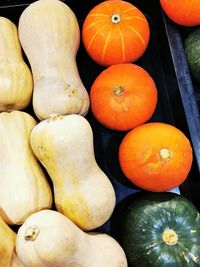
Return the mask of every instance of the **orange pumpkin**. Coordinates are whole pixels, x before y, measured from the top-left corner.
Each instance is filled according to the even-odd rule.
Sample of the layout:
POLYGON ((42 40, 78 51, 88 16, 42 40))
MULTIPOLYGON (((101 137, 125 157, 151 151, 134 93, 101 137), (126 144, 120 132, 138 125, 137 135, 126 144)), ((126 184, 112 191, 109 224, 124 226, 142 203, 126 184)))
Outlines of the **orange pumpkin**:
POLYGON ((92 85, 90 93, 91 107, 93 114, 98 121, 103 125, 108 128, 121 131, 129 130, 147 121, 152 115, 156 107, 157 101, 157 91, 155 83, 149 74, 140 66, 130 63, 126 63, 122 64, 117 64, 109 67, 99 74, 92 85))
POLYGON ((157 122, 158 123, 149 123, 139 126, 128 133, 121 142, 119 149, 119 160, 121 168, 126 177, 137 186, 143 189, 156 192, 161 192, 169 190, 178 186, 186 180, 192 164, 192 149, 189 141, 185 135, 177 128, 171 125, 157 122))
POLYGON ((143 13, 137 8, 129 2, 118 0, 114 0, 112 1, 106 1, 102 2, 93 8, 86 17, 82 29, 82 40, 87 52, 94 61, 103 66, 108 66, 121 63, 134 62, 143 55, 148 45, 150 34, 148 22, 143 13))
POLYGON ((200 25, 200 0, 160 0, 161 5, 167 16, 176 23, 185 26, 193 26, 200 25))

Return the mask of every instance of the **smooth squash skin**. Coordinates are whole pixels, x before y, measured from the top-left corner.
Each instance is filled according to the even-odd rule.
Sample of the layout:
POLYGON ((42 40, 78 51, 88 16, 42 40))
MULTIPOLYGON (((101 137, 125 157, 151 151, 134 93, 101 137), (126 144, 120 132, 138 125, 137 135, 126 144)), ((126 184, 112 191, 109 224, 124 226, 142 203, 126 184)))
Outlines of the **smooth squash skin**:
POLYGON ((17 234, 16 247, 17 255, 26 267, 103 267, 127 267, 127 262, 125 254, 123 250, 116 240, 106 234, 96 233, 86 233, 81 230, 66 217, 57 211, 49 210, 43 210, 31 215, 19 229, 17 234))
POLYGON ((16 255, 15 248, 16 233, 10 229, 8 225, 4 222, 2 218, 0 216, 0 266, 3 267, 23 267, 23 265, 17 257, 16 255))
POLYGON ((23 48, 31 66, 34 80, 33 105, 34 110, 37 116, 41 120, 47 118, 53 113, 68 114, 74 113, 84 115, 87 113, 89 106, 89 96, 80 78, 76 62, 76 56, 80 41, 80 31, 77 19, 75 15, 69 7, 63 2, 56 0, 39 0, 28 6, 21 15, 19 21, 19 37, 23 48))
POLYGON ((32 75, 22 56, 22 52, 18 36, 17 28, 15 24, 8 19, 4 17, 0 17, 0 111, 22 110, 30 103, 32 95, 33 86, 32 75))
POLYGON ((22 224, 27 217, 34 212, 38 211, 38 210, 51 207, 52 199, 52 193, 39 163, 33 153, 30 146, 29 139, 30 132, 37 123, 32 116, 22 111, 13 111, 9 113, 5 112, 0 113, 0 138, 1 142, 0 157, 0 216, 9 224, 22 224))
POLYGON ((200 266, 200 215, 192 203, 182 196, 174 193, 146 193, 135 198, 125 212, 122 217, 122 243, 129 262, 129 267, 151 267, 196 267, 200 266))
POLYGON ((90 230, 98 227, 107 221, 112 214, 115 204, 115 192, 109 179, 99 167, 95 160, 93 142, 93 135, 91 127, 88 121, 82 116, 74 114, 64 116, 55 114, 48 119, 42 121, 34 127, 31 133, 30 140, 33 151, 39 160, 46 169, 53 182, 54 188, 55 202, 57 210, 65 215, 81 228, 86 230, 90 230))
POLYGON ((10 267, 24 267, 24 266, 17 256, 16 254, 16 250, 14 249, 11 260, 10 267))

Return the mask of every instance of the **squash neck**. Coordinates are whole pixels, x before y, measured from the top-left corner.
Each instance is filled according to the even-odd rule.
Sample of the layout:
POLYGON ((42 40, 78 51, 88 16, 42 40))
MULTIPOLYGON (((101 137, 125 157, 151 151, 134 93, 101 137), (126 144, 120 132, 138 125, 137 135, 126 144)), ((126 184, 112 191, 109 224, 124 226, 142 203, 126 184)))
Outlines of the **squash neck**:
POLYGON ((178 236, 174 230, 170 229, 167 229, 163 232, 162 237, 164 242, 168 245, 176 245, 178 241, 178 236))

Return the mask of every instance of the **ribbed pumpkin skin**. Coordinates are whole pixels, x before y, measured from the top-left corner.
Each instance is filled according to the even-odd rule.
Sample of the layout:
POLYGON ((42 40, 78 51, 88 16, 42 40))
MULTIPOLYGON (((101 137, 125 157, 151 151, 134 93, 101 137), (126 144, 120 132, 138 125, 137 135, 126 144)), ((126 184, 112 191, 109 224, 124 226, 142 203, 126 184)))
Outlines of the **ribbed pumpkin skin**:
POLYGON ((22 224, 27 217, 34 212, 38 211, 38 210, 51 207, 52 199, 51 191, 44 174, 38 162, 31 149, 29 141, 29 135, 33 128, 37 123, 31 115, 21 111, 13 111, 9 113, 5 112, 0 113, 0 138, 1 142, 0 157, 0 168, 1 172, 0 179, 0 216, 9 224, 22 224))
POLYGON ((99 64, 104 66, 108 66, 121 63, 134 62, 143 55, 148 45, 150 34, 149 24, 143 13, 137 8, 129 2, 117 0, 111 1, 104 1, 97 5, 90 11, 85 19, 82 30, 82 38, 86 50, 93 60, 99 64), (114 23, 119 19, 119 23, 114 23))
POLYGON ((17 28, 9 19, 0 16, 0 111, 22 110, 30 103, 32 95, 33 83, 32 79, 32 75, 22 56, 22 52, 18 37, 17 28))
POLYGON ((185 40, 184 46, 185 50, 185 52, 189 67, 191 71, 192 76, 199 82, 200 82, 200 27, 197 28, 189 34, 185 40))
POLYGON ((28 6, 21 15, 19 21, 19 38, 26 55, 30 63, 33 75, 34 82, 33 99, 33 106, 35 113, 40 120, 48 118, 52 113, 69 114, 74 113, 82 115, 86 114, 89 108, 89 96, 80 78, 76 62, 76 56, 80 41, 80 31, 77 19, 74 13, 66 4, 61 1, 55 0, 43 0, 36 1, 28 6))
POLYGON ((193 204, 185 198, 179 195, 172 193, 148 193, 143 196, 133 201, 126 211, 125 219, 123 219, 122 243, 129 262, 130 267, 194 267, 200 266, 200 244, 199 240, 200 232, 200 216, 193 204), (178 236, 178 240, 176 244, 172 245, 167 244, 163 239, 163 232, 168 229, 172 229, 178 236))
POLYGON ((163 9, 169 18, 174 21, 174 22, 183 26, 195 26, 200 24, 200 4, 199 0, 160 0, 161 5, 163 9))

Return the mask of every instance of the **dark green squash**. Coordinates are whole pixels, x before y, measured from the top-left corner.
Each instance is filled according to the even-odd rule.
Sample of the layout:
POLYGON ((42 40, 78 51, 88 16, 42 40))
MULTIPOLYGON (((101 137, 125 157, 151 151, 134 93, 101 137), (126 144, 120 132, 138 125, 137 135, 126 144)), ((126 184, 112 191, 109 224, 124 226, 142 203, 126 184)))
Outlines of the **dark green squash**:
POLYGON ((129 262, 129 267, 195 267, 200 266, 200 216, 198 212, 191 202, 182 196, 174 193, 169 193, 146 193, 145 195, 134 200, 128 208, 122 221, 122 244, 129 262))
POLYGON ((189 34, 185 40, 184 45, 185 49, 185 53, 187 60, 191 73, 191 74, 194 78, 195 79, 200 82, 200 27, 198 27, 189 34))

